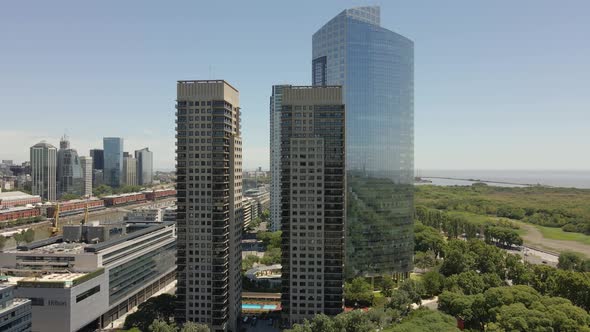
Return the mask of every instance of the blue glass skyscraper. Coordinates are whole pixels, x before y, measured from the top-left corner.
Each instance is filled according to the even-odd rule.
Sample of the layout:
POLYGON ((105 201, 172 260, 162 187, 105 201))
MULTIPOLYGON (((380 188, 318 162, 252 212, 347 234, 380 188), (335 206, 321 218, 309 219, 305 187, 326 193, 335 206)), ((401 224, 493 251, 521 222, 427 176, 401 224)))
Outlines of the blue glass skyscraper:
POLYGON ((112 187, 117 187, 121 185, 122 181, 123 159, 123 138, 115 137, 103 137, 104 163, 104 169, 103 173, 104 179, 104 183, 112 187))
POLYGON ((413 241, 413 73, 413 42, 407 38, 380 26, 380 7, 360 7, 345 10, 332 19, 313 35, 312 79, 314 85, 343 85, 346 110, 347 223, 346 244, 347 249, 346 270, 349 276, 359 275, 366 276, 405 274, 412 269, 413 241))

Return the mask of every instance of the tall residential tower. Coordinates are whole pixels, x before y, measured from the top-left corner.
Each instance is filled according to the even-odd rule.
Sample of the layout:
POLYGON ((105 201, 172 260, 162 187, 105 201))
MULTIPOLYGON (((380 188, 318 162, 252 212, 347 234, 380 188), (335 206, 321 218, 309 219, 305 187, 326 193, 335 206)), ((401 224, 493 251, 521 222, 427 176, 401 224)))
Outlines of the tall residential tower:
POLYGON ((84 156, 79 157, 82 168, 83 188, 83 196, 88 197, 92 196, 93 172, 93 161, 92 157, 84 156))
POLYGON ((276 85, 272 87, 272 94, 270 98, 270 172, 271 176, 270 187, 270 231, 277 231, 281 229, 280 219, 281 221, 281 179, 280 175, 281 141, 281 107, 283 95, 282 94, 283 89, 291 86, 288 85, 276 85))
POLYGON ((56 182, 57 166, 57 149, 52 145, 44 141, 36 144, 30 148, 31 175, 32 179, 32 195, 40 195, 44 200, 53 201, 57 200, 57 186, 56 182))
POLYGON ((280 160, 281 174, 282 284, 282 301, 283 318, 290 324, 300 322, 305 318, 310 319, 316 314, 335 315, 343 311, 344 256, 345 226, 345 110, 342 101, 342 90, 340 86, 305 87, 289 86, 282 89, 281 130, 281 156, 280 160))
POLYGON ((240 246, 242 227, 242 147, 240 132, 239 92, 224 80, 192 81, 177 81, 177 134, 176 149, 177 169, 177 225, 178 231, 177 258, 178 272, 177 299, 177 316, 179 321, 192 321, 209 325, 213 331, 236 331, 241 308, 240 304, 241 294, 241 251, 240 246))
POLYGON ((414 85, 413 42, 407 38, 380 26, 380 7, 360 7, 345 10, 328 22, 313 35, 312 74, 313 85, 342 85, 346 108, 347 190, 347 251, 346 268, 349 276, 358 275, 370 276, 381 275, 408 274, 412 268, 413 242, 413 113, 414 85))

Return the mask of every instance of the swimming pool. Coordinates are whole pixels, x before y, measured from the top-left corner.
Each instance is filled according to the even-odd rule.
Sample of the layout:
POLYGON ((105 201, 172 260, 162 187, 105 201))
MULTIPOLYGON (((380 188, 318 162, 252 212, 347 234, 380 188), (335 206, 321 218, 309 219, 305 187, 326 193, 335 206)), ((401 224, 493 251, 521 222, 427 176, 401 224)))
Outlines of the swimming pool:
POLYGON ((275 310, 277 309, 277 305, 271 304, 263 304, 265 305, 260 304, 256 304, 242 303, 242 309, 245 310, 275 310))

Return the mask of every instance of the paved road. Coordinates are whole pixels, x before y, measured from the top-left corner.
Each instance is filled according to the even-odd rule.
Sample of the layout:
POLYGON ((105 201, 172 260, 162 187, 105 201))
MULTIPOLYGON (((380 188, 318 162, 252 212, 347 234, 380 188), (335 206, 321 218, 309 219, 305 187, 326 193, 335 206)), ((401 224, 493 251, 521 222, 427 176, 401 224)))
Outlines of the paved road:
POLYGON ((590 245, 582 243, 576 241, 558 240, 545 238, 541 232, 533 225, 522 223, 517 224, 526 231, 526 234, 522 235, 525 245, 537 248, 546 249, 549 251, 559 252, 566 251, 571 251, 578 252, 590 257, 590 245))

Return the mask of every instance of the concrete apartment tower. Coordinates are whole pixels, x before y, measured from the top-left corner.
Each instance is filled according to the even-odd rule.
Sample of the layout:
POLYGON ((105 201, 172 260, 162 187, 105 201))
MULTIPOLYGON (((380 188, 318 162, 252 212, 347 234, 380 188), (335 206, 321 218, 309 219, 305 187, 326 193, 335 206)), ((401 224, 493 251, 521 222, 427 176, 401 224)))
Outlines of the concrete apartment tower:
POLYGON ((137 160, 137 177, 139 185, 150 185, 153 181, 153 152, 149 151, 148 147, 135 151, 135 157, 137 160))
POLYGON ((123 182, 123 158, 124 142, 123 138, 117 137, 103 137, 103 168, 103 180, 104 184, 114 187, 119 187, 123 182))
POLYGON ((53 201, 57 200, 57 185, 56 181, 57 169, 57 149, 52 145, 44 141, 36 144, 30 148, 31 175, 32 177, 32 195, 40 195, 44 200, 53 201))
POLYGON ((270 171, 271 175, 270 192, 270 231, 277 231, 281 229, 280 219, 281 221, 281 179, 280 175, 281 141, 281 108, 283 95, 282 92, 285 87, 291 87, 288 85, 276 85, 272 87, 272 94, 270 98, 270 171))
POLYGON ((387 276, 401 278, 408 276, 412 269, 413 249, 413 206, 414 138, 413 134, 414 104, 414 46, 412 40, 380 26, 380 8, 376 6, 345 9, 313 34, 312 61, 312 75, 313 85, 342 85, 346 108, 347 216, 347 256, 346 261, 347 277, 360 276, 387 276))
POLYGON ((177 253, 178 277, 177 292, 177 316, 179 321, 190 321, 207 324, 214 331, 236 331, 241 308, 241 250, 240 245, 242 229, 242 146, 240 128, 239 92, 224 80, 199 80, 195 81, 177 81, 177 134, 176 149, 177 167, 177 224, 178 234, 177 253))
POLYGON ((138 185, 137 176, 137 159, 128 155, 123 158, 123 177, 122 181, 124 185, 130 186, 134 186, 138 185))
POLYGON ((335 315, 343 311, 345 216, 345 112, 341 86, 308 87, 290 86, 282 89, 281 130, 281 163, 282 297, 283 318, 288 325, 296 323, 320 313, 335 315))
POLYGON ((82 168, 83 188, 83 196, 87 197, 91 197, 93 188, 92 184, 93 182, 93 158, 86 156, 79 157, 82 168))

